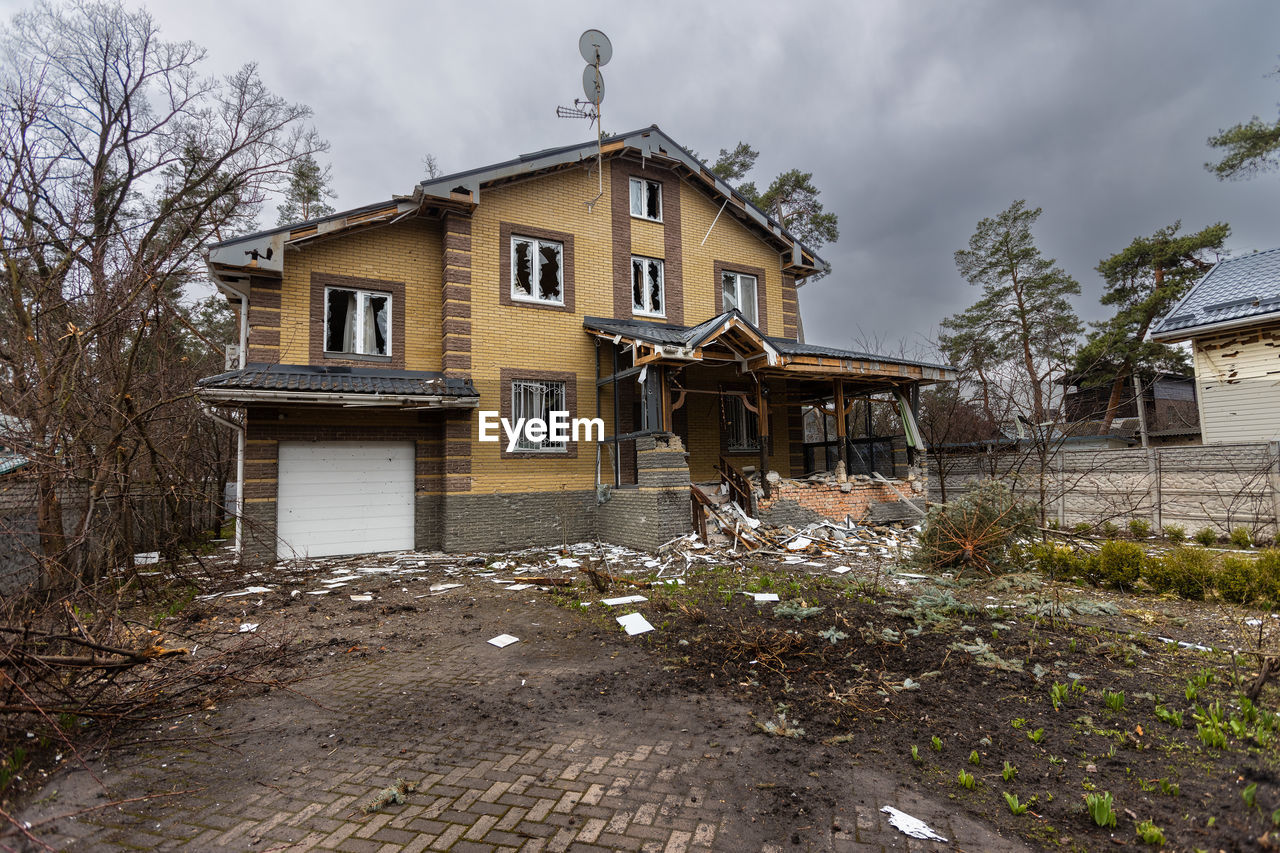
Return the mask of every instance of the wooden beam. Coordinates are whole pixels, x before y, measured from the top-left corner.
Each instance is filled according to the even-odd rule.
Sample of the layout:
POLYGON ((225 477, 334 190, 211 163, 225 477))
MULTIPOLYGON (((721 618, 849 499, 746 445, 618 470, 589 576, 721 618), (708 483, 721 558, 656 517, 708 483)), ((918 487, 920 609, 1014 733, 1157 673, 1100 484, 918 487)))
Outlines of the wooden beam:
POLYGON ((838 378, 833 380, 833 396, 835 410, 839 413, 836 421, 839 455, 840 460, 844 465, 846 476, 848 472, 847 439, 847 413, 845 407, 843 381, 838 378))
POLYGON ((756 380, 756 393, 758 412, 760 456, 759 470, 762 493, 765 498, 769 498, 771 494, 770 484, 768 479, 769 433, 769 415, 766 397, 765 386, 757 375, 756 380))

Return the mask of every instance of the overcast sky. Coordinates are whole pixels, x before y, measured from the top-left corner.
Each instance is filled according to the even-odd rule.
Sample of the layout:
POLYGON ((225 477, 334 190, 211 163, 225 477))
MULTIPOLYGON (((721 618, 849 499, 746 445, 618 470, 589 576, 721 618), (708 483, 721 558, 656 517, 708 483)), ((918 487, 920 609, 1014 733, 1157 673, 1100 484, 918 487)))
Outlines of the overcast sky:
MULTIPOLYGON (((148 5, 167 39, 195 41, 208 48, 207 70, 222 73, 253 61, 272 90, 313 107, 315 127, 328 140, 339 209, 409 192, 422 175, 421 158, 430 151, 448 173, 594 137, 586 122, 555 118, 555 107, 582 95, 578 35, 587 28, 600 28, 613 40, 614 58, 605 68, 604 127, 614 133, 653 124, 707 158, 743 139, 762 151, 754 179, 763 187, 782 169, 811 170, 828 209, 839 214, 840 240, 822 251, 835 273, 800 290, 804 324, 809 342, 915 351, 945 316, 961 310, 978 296, 957 274, 952 258, 984 216, 994 216, 1019 197, 1045 210, 1035 231, 1040 247, 1082 283, 1078 309, 1087 320, 1101 317, 1097 261, 1178 218, 1190 230, 1227 220, 1232 254, 1280 246, 1280 174, 1221 184, 1203 169, 1209 134, 1256 114, 1274 121, 1280 96, 1280 2, 919 2, 537 2, 297 2, 156 0, 148 5)), ((0 0, 5 19, 27 3, 0 0)))

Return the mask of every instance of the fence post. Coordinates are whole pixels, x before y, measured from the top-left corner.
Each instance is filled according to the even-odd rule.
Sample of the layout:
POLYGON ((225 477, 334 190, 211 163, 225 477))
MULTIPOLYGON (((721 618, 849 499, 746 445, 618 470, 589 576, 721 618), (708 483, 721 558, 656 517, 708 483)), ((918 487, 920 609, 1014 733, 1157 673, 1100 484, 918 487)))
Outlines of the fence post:
POLYGON ((1057 463, 1056 467, 1058 476, 1057 489, 1058 487, 1058 510, 1057 512, 1059 529, 1065 530, 1066 526, 1065 515, 1066 485, 1064 456, 1065 457, 1064 449, 1060 446, 1056 449, 1057 463))
POLYGON ((1163 527, 1162 520, 1161 454, 1159 448, 1148 448, 1147 452, 1150 475, 1153 481, 1153 502, 1152 509, 1153 531, 1156 535, 1160 535, 1163 527))

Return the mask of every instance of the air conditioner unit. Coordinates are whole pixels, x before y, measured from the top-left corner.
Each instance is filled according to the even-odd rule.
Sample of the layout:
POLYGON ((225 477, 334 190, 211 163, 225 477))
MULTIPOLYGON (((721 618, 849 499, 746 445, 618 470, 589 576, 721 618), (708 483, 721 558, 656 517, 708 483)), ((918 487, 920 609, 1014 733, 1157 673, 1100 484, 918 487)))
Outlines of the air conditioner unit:
POLYGON ((225 346, 224 370, 229 371, 239 369, 240 365, 240 346, 237 344, 229 344, 225 346))

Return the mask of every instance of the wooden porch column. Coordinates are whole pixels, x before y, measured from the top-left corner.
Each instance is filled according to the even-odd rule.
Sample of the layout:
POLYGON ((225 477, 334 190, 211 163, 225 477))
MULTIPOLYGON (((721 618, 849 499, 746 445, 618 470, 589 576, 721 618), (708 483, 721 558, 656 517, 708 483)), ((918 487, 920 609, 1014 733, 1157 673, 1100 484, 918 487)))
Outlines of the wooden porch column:
POLYGON ((836 416, 836 425, 839 455, 839 459, 843 464, 847 475, 849 470, 847 451, 847 423, 845 407, 843 381, 837 378, 832 381, 834 390, 833 399, 836 416))
POLYGON ((759 435, 758 439, 760 447, 759 467, 762 491, 764 498, 769 498, 771 494, 770 484, 767 477, 768 469, 769 443, 769 414, 765 386, 757 375, 756 382, 759 435))
POLYGON ((660 429, 668 433, 673 433, 673 413, 671 391, 666 369, 662 367, 658 367, 660 379, 661 398, 660 429))

